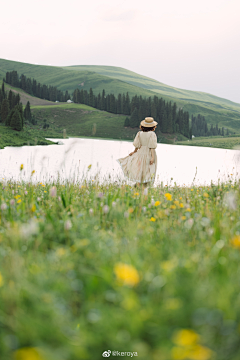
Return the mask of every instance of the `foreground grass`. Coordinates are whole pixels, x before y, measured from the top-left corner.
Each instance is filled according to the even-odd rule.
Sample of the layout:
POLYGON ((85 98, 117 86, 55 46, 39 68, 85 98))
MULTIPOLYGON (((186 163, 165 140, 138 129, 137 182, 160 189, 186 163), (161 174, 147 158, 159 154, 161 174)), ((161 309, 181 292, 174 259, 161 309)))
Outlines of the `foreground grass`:
POLYGON ((176 144, 182 145, 193 146, 197 146, 210 147, 217 148, 232 149, 236 146, 240 145, 240 137, 236 136, 232 136, 234 137, 201 137, 195 138, 189 141, 177 141, 176 144))
POLYGON ((0 345, 1 359, 62 359, 101 359, 103 351, 130 352, 122 356, 127 359, 137 353, 139 359, 168 360, 180 359, 199 360, 237 360, 240 356, 239 334, 240 330, 240 308, 239 304, 240 284, 237 279, 240 272, 240 240, 239 183, 232 182, 204 187, 159 187, 146 190, 115 184, 100 185, 94 181, 90 183, 56 185, 5 182, 0 183, 0 345))

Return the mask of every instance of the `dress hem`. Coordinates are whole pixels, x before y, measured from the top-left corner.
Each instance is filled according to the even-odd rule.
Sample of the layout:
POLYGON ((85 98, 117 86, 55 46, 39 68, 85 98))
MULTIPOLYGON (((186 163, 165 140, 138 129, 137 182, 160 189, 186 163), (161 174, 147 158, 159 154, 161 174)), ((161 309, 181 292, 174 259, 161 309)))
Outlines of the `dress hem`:
POLYGON ((122 170, 125 177, 129 179, 127 180, 143 183, 154 183, 155 179, 154 177, 154 180, 144 181, 133 179, 132 179, 129 177, 125 175, 122 165, 119 159, 115 160, 118 162, 121 167, 122 170))

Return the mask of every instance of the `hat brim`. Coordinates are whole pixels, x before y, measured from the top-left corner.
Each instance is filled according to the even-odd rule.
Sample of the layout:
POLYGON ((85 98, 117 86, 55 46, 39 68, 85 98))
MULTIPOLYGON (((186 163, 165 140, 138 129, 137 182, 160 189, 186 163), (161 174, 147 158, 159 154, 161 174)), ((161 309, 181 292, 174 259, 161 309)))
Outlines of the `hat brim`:
POLYGON ((145 122, 145 120, 141 121, 140 125, 146 127, 152 127, 157 126, 158 123, 155 121, 154 121, 150 123, 145 122))

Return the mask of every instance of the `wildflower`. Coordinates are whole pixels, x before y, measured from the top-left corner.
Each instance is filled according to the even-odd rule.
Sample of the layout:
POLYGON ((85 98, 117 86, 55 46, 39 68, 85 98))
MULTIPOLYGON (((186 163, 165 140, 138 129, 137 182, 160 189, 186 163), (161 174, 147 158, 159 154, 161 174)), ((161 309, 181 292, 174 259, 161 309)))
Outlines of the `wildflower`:
POLYGON ((88 167, 88 170, 90 170, 92 166, 91 163, 88 167))
POLYGON ((190 230, 192 228, 194 221, 195 220, 191 218, 187 220, 186 221, 184 225, 186 228, 190 230))
POLYGON ((37 201, 40 201, 42 199, 39 197, 37 197, 37 201))
POLYGON ((133 213, 134 211, 134 209, 132 207, 128 209, 128 211, 129 213, 133 213))
POLYGON ((154 206, 155 204, 155 202, 153 198, 151 200, 151 205, 154 206))
POLYGON ((184 220, 186 219, 186 216, 182 216, 181 219, 184 220))
POLYGON ((3 278, 1 272, 0 273, 0 287, 3 286, 3 278))
POLYGON ((13 357, 17 360, 43 360, 43 358, 40 354, 37 348, 30 347, 27 347, 19 349, 14 352, 15 357, 13 357))
POLYGON ((32 175, 36 172, 35 171, 34 169, 31 173, 31 176, 34 176, 32 175))
POLYGON ((112 207, 115 207, 116 206, 116 202, 114 200, 112 203, 112 207))
POLYGON ((176 205, 171 205, 170 208, 174 210, 176 209, 176 205))
POLYGON ((161 204, 160 201, 156 201, 154 205, 157 207, 158 206, 161 204))
POLYGON ((103 209, 103 213, 106 214, 109 212, 109 206, 108 205, 104 205, 103 209))
POLYGON ((14 190, 12 190, 12 194, 14 195, 14 190))
POLYGON ((171 201, 172 199, 172 195, 170 193, 166 193, 165 196, 168 201, 171 201))
POLYGON ((189 207, 185 210, 188 212, 191 212, 191 209, 189 207))
POLYGON ((153 216, 152 218, 151 216, 150 221, 155 222, 156 220, 153 216))
POLYGON ((57 189, 56 186, 53 186, 50 190, 50 196, 52 197, 56 197, 57 193, 57 189))
POLYGON ((144 193, 145 196, 149 195, 148 194, 148 188, 145 188, 143 193, 144 193))
POLYGON ((91 207, 89 210, 89 214, 92 215, 93 215, 93 209, 91 207))
POLYGON ((20 234, 21 232, 22 237, 27 238, 31 237, 30 236, 38 234, 39 228, 38 222, 36 220, 32 219, 31 219, 29 223, 23 224, 20 229, 20 234))
POLYGON ((190 329, 182 329, 175 333, 173 337, 173 342, 178 345, 181 346, 190 346, 196 344, 199 340, 200 338, 198 334, 192 330, 190 329))
POLYGON ((69 230, 72 228, 72 224, 70 220, 67 220, 64 225, 64 229, 68 231, 69 230))
POLYGON ((143 213, 144 212, 146 212, 146 207, 144 205, 142 208, 143 213))
POLYGON ((1 206, 1 210, 3 210, 3 211, 7 209, 7 205, 4 203, 2 203, 1 206))
POLYGON ((22 163, 20 166, 20 171, 22 171, 24 167, 24 165, 22 163))
POLYGON ((178 198, 181 200, 182 200, 182 197, 178 198))
POLYGON ((129 212, 127 211, 124 212, 124 217, 127 218, 129 217, 129 212))
POLYGON ((36 211, 36 205, 34 203, 31 208, 31 211, 34 212, 36 211))
POLYGON ((13 199, 10 200, 10 205, 13 206, 15 204, 15 200, 13 199))
POLYGON ((236 210, 237 208, 236 198, 236 194, 232 191, 229 191, 231 192, 225 194, 223 200, 223 204, 229 208, 231 210, 236 210))
POLYGON ((179 201, 177 200, 175 200, 174 203, 176 206, 179 206, 179 201))
POLYGON ((180 203, 179 207, 180 205, 180 208, 182 208, 184 207, 183 203, 180 203))
POLYGON ((135 195, 133 196, 139 196, 139 193, 137 192, 133 194, 135 195))
POLYGON ((193 191, 193 189, 190 190, 193 191))
POLYGON ((101 192, 97 195, 99 197, 97 198, 102 198, 104 194, 101 192))
POLYGON ((177 265, 178 264, 178 260, 176 259, 171 259, 173 260, 168 260, 161 262, 161 268, 168 272, 169 272, 174 269, 177 265))
POLYGON ((29 194, 28 193, 28 191, 25 191, 25 195, 29 194))
POLYGON ((207 198, 209 197, 208 193, 204 192, 203 196, 207 198))
POLYGON ((127 264, 121 263, 117 263, 114 268, 114 271, 117 277, 117 279, 125 285, 134 286, 138 284, 140 279, 139 280, 139 275, 137 270, 132 266, 127 264))
POLYGON ((63 256, 66 252, 67 251, 63 248, 59 248, 56 250, 56 254, 60 257, 63 256))
POLYGON ((238 248, 240 249, 240 235, 236 235, 231 239, 231 243, 233 247, 238 248))

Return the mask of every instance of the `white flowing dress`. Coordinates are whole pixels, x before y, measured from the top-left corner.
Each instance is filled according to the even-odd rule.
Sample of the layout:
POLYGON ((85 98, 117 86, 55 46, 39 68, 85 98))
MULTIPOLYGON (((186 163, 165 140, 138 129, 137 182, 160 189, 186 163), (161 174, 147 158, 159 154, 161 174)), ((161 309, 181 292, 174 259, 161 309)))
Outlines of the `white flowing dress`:
POLYGON ((154 150, 154 163, 150 166, 151 154, 151 149, 155 149, 157 148, 157 137, 155 132, 151 131, 147 132, 139 131, 136 136, 133 143, 134 147, 140 149, 131 156, 128 156, 117 160, 121 166, 124 174, 129 180, 138 182, 143 183, 153 183, 155 179, 157 168, 157 158, 156 151, 154 150))

